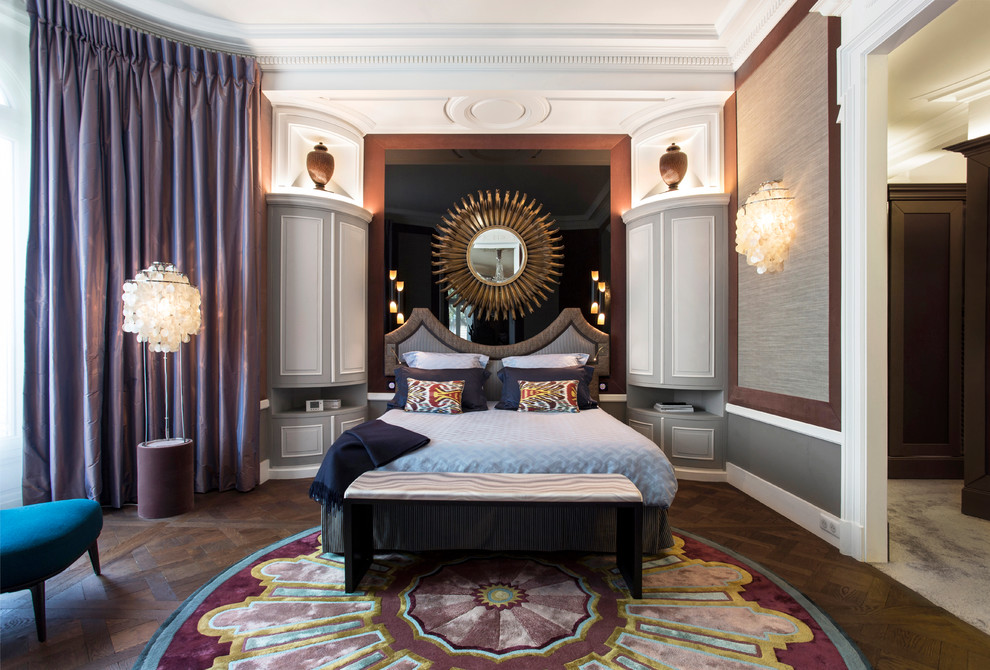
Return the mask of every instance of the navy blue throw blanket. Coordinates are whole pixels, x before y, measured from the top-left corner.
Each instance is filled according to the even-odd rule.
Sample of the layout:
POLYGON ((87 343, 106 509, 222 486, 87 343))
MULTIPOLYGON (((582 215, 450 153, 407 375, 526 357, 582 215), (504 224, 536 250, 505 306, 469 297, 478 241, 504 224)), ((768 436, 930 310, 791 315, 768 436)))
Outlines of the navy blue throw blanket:
POLYGON ((376 419, 359 425, 342 433, 329 449, 311 486, 309 496, 318 502, 336 507, 342 505, 346 489, 360 474, 390 462, 407 452, 425 445, 430 441, 428 437, 401 427, 376 419))

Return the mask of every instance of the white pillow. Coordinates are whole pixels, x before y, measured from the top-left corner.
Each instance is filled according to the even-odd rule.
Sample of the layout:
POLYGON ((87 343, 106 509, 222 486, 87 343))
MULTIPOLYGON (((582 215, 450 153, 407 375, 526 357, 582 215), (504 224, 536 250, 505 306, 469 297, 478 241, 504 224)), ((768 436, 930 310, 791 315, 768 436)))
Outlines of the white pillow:
POLYGON ((586 364, 589 357, 588 353, 570 353, 566 354, 537 354, 525 356, 510 356, 502 359, 502 367, 527 368, 548 368, 582 366, 586 364))
POLYGON ((403 355, 404 362, 410 367, 422 369, 451 369, 474 368, 485 368, 490 357, 484 354, 462 353, 447 353, 416 351, 410 351, 403 355))

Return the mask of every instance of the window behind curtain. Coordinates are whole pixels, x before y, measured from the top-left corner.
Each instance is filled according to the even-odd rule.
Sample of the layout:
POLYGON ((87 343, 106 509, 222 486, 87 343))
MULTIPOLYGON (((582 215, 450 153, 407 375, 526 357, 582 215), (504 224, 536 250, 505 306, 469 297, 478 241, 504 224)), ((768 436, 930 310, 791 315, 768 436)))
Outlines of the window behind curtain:
POLYGON ((21 505, 24 302, 24 269, 28 214, 28 178, 30 163, 30 102, 28 34, 28 19, 24 11, 2 4, 0 8, 0 318, 4 324, 0 328, 0 507, 6 508, 21 505))

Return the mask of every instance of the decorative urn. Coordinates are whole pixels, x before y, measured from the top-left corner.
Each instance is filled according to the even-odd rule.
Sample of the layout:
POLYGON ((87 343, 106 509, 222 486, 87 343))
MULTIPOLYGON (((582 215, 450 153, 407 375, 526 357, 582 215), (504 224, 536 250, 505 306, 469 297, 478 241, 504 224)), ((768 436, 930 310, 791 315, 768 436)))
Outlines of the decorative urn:
POLYGON ((687 173, 688 160, 687 156, 676 143, 672 143, 661 156, 659 162, 659 169, 661 177, 665 183, 669 186, 669 190, 676 190, 679 184, 687 173))
POLYGON ((320 141, 307 156, 306 164, 309 175, 313 181, 317 190, 325 190, 325 186, 330 180, 334 171, 335 163, 333 155, 329 153, 328 148, 320 141))

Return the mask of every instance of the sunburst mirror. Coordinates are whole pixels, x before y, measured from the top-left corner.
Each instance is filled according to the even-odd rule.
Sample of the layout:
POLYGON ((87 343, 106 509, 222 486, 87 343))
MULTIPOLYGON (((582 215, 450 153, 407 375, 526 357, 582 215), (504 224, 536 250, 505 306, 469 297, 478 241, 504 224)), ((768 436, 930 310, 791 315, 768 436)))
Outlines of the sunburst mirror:
POLYGON ((563 251, 562 240, 549 213, 541 214, 542 205, 518 192, 513 195, 496 190, 467 195, 451 208, 438 226, 433 241, 434 273, 439 276, 438 283, 447 293, 453 306, 463 305, 466 312, 483 320, 511 318, 530 313, 549 297, 561 274, 563 251))

